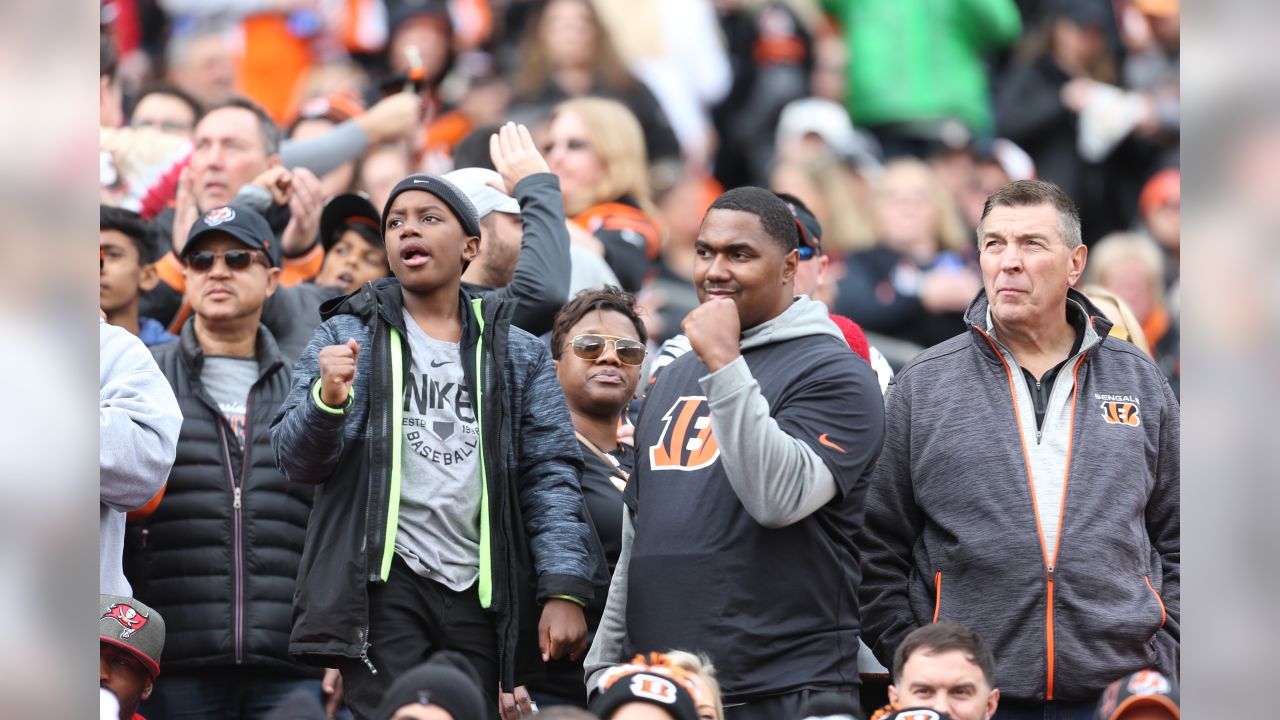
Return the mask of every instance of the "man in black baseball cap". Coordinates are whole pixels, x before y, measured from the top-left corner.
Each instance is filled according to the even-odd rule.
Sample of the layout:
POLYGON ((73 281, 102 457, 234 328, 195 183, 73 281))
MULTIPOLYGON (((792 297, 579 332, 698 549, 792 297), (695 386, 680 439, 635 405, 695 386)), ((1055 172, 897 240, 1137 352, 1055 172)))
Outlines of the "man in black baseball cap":
POLYGON ((291 384, 291 365, 282 358, 273 335, 260 321, 264 302, 279 287, 280 248, 264 217, 236 203, 210 208, 193 224, 182 253, 186 298, 193 312, 180 329, 179 340, 154 351, 156 363, 175 392, 183 418, 177 444, 177 457, 160 504, 127 539, 125 567, 136 595, 164 614, 171 637, 166 651, 167 679, 145 703, 143 712, 160 717, 176 716, 179 710, 197 717, 260 718, 282 697, 321 673, 294 663, 287 650, 291 604, 314 491, 288 483, 271 460, 270 425, 291 384))
POLYGON ((117 699, 120 709, 119 720, 134 720, 139 703, 151 695, 154 682, 160 671, 160 661, 165 639, 165 624, 160 614, 134 598, 100 593, 99 621, 100 637, 100 687, 111 691, 117 699))

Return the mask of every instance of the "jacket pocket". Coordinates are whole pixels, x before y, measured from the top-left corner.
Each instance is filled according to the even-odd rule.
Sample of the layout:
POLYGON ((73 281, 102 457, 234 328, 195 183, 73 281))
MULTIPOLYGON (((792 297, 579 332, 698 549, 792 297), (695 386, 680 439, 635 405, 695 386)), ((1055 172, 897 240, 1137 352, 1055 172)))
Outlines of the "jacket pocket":
POLYGON ((1149 590, 1154 597, 1160 609, 1160 616, 1161 618, 1159 628, 1163 628, 1167 620, 1167 612, 1163 601, 1154 588, 1150 580, 1150 575, 1144 576, 1144 580, 1149 590))

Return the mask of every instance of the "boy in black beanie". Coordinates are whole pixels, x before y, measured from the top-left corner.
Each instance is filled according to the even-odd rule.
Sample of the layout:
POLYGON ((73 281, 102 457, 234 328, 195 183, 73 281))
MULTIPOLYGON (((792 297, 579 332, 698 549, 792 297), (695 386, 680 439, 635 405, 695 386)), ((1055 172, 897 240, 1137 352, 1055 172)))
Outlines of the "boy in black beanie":
POLYGON ((477 672, 492 716, 496 715, 498 686, 510 693, 550 658, 585 652, 584 606, 596 592, 590 579, 599 559, 585 518, 579 481, 581 461, 565 402, 545 345, 510 323, 511 303, 469 295, 459 284, 463 270, 477 254, 480 232, 476 211, 466 195, 442 177, 416 173, 402 180, 390 193, 380 225, 393 276, 366 285, 358 292, 322 305, 323 323, 298 361, 293 388, 272 429, 277 463, 291 480, 319 485, 298 581, 290 650, 296 657, 341 670, 348 704, 358 718, 369 718, 390 683, 444 647, 460 652, 477 672))

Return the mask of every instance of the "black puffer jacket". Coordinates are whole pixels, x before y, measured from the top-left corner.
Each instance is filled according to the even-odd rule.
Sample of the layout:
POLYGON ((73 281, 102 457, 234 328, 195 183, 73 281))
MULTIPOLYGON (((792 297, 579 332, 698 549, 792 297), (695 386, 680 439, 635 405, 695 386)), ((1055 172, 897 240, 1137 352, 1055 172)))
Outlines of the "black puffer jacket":
POLYGON ((245 432, 247 453, 199 380, 204 359, 190 319, 182 329, 179 342, 159 347, 153 352, 159 367, 172 386, 184 416, 176 457, 161 504, 149 517, 128 527, 124 568, 137 596, 164 616, 167 629, 163 660, 165 671, 243 665, 313 676, 318 672, 292 662, 287 650, 294 590, 312 499, 313 489, 287 482, 276 468, 270 442, 270 423, 290 388, 292 376, 269 330, 258 328, 257 357, 260 373, 248 396, 245 432))

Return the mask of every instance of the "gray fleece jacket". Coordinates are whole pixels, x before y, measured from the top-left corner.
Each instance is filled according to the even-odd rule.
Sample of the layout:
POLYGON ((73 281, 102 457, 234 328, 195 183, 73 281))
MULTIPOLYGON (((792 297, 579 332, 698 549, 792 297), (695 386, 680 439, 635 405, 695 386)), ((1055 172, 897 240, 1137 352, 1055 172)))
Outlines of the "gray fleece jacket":
MULTIPOLYGON (((667 414, 668 395, 683 393, 689 372, 705 373, 696 381, 705 395, 713 437, 718 440, 718 471, 708 479, 696 473, 682 473, 691 484, 708 483, 695 500, 713 533, 732 538, 737 551, 702 545, 708 532, 691 532, 687 557, 671 557, 673 574, 667 587, 637 587, 634 583, 654 580, 652 573, 637 574, 632 562, 638 516, 633 501, 625 512, 622 551, 612 579, 605 613, 584 666, 590 690, 597 674, 620 661, 628 650, 647 650, 653 629, 628 638, 628 604, 639 598, 690 591, 686 618, 671 618, 673 627, 690 623, 688 646, 713 652, 719 624, 727 622, 767 642, 774 631, 758 622, 786 603, 765 601, 762 594, 746 589, 732 620, 693 597, 690 585, 678 579, 681 568, 766 566, 775 561, 801 575, 817 575, 804 563, 822 557, 830 587, 810 587, 804 578, 773 577, 760 579, 790 588, 808 613, 808 590, 838 605, 837 597, 849 593, 843 610, 830 610, 812 602, 812 618, 798 617, 791 607, 790 638, 769 643, 768 660, 735 666, 740 657, 715 656, 726 697, 737 701, 808 687, 856 687, 857 616, 845 614, 853 604, 851 587, 857 583, 857 567, 848 537, 858 522, 866 476, 883 440, 883 417, 878 386, 869 367, 852 353, 822 304, 800 296, 781 316, 743 332, 740 347, 744 355, 710 375, 693 352, 676 360, 649 391, 636 438, 639 458, 633 481, 648 513, 670 514, 683 504, 679 498, 668 497, 648 446, 666 436, 647 436, 644 414, 667 414), (823 357, 817 367, 806 367, 805 353, 823 357), (731 488, 729 495, 715 488, 717 476, 731 488), (830 429, 831 441, 814 427, 830 429), (838 455, 827 448, 845 444, 838 455)), ((666 552, 657 547, 646 552, 649 558, 666 552)))
POLYGON ((967 313, 969 331, 922 353, 898 374, 888 394, 887 439, 868 492, 865 531, 857 542, 864 551, 864 579, 859 592, 868 644, 886 665, 907 632, 937 620, 962 623, 978 632, 998 660, 995 681, 1003 697, 1024 700, 1094 700, 1112 680, 1146 667, 1177 675, 1180 630, 1179 407, 1167 382, 1149 357, 1130 344, 1107 335, 1111 324, 1085 297, 1071 290, 1066 307, 1086 325, 1080 349, 1058 372, 1039 429, 1026 380, 1012 355, 989 330, 986 295, 979 295, 967 313))
POLYGON ((144 506, 164 487, 175 458, 176 446, 183 419, 171 386, 142 342, 127 331, 100 321, 100 592, 131 597, 132 591, 121 567, 126 513, 144 506))

